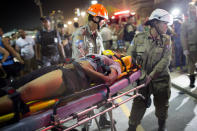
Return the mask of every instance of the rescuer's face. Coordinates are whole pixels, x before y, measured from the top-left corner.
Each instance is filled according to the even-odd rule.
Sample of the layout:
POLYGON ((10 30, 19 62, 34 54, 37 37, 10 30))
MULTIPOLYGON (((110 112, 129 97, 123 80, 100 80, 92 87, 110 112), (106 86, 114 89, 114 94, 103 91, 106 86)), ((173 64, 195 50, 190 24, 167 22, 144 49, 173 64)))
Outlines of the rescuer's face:
POLYGON ((166 34, 168 27, 167 23, 168 24, 167 22, 160 21, 162 22, 158 22, 157 26, 158 30, 161 34, 166 34))
POLYGON ((92 24, 93 22, 92 26, 92 30, 94 30, 94 31, 98 29, 98 24, 95 22, 99 22, 99 18, 95 16, 93 18, 94 23, 93 21, 92 24))

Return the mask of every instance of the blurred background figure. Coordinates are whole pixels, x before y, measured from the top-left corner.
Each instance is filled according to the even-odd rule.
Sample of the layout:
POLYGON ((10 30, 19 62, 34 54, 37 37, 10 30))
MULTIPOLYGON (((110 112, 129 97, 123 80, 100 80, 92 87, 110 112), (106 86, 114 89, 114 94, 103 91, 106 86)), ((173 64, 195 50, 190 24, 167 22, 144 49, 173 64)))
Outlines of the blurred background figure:
POLYGON ((196 70, 195 63, 197 63, 197 2, 190 2, 188 6, 188 11, 189 15, 188 19, 185 20, 181 27, 181 42, 183 46, 183 52, 186 57, 187 61, 188 68, 188 72, 190 81, 190 87, 193 88, 195 87, 195 76, 194 71, 196 70))
POLYGON ((100 33, 102 37, 103 41, 103 45, 105 50, 111 49, 113 44, 112 37, 112 32, 106 23, 104 24, 103 25, 100 30, 100 33))
POLYGON ((61 39, 58 31, 51 28, 51 22, 50 18, 46 17, 41 17, 40 19, 42 23, 43 27, 43 29, 37 32, 36 37, 36 59, 39 61, 41 61, 41 66, 49 66, 58 64, 60 60, 60 56, 61 58, 65 58, 65 54, 64 51, 63 46, 61 43, 61 39))
POLYGON ((127 23, 124 27, 124 32, 123 39, 125 43, 126 50, 126 52, 129 47, 131 43, 131 42, 133 39, 136 31, 135 20, 134 16, 130 16, 128 19, 127 23))
MULTIPOLYGON (((9 52, 9 55, 6 60, 1 63, 1 67, 2 67, 6 74, 6 77, 2 78, 0 78, 0 88, 4 87, 10 84, 14 78, 19 77, 20 72, 23 68, 24 61, 23 60, 21 57, 10 44, 10 40, 9 39, 5 37, 6 38, 2 38, 3 34, 4 34, 2 28, 0 28, 0 47, 3 48, 9 52)), ((4 57, 1 57, 1 62, 3 58, 4 57)))
POLYGON ((74 22, 73 27, 74 27, 74 31, 76 31, 79 27, 79 23, 78 22, 74 22))
POLYGON ((180 37, 181 28, 181 24, 182 24, 181 20, 177 19, 175 19, 174 22, 174 27, 175 35, 173 37, 174 42, 175 58, 175 65, 178 70, 181 70, 179 69, 183 70, 183 68, 185 65, 185 57, 183 53, 183 50, 180 37))
POLYGON ((20 36, 16 41, 16 51, 18 51, 23 59, 24 61, 24 70, 22 71, 22 75, 24 75, 31 72, 36 69, 35 60, 34 55, 35 57, 35 42, 34 40, 31 36, 27 36, 24 30, 20 29, 19 31, 18 29, 19 35, 20 36))
POLYGON ((17 36, 17 33, 12 33, 11 36, 10 40, 10 44, 14 49, 16 45, 17 36))

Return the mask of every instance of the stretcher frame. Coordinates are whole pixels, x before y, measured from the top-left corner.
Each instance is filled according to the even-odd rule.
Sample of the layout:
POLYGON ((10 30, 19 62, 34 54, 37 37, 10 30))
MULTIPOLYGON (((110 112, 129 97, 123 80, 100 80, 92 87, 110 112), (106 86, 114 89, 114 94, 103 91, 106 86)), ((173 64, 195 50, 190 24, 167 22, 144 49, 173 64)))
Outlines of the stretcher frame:
MULTIPOLYGON (((66 128, 65 131, 71 130, 72 129, 93 119, 97 120, 96 119, 96 117, 101 115, 107 112, 109 113, 111 121, 111 129, 112 131, 116 131, 115 125, 113 123, 112 109, 116 108, 132 99, 139 96, 143 97, 142 95, 138 93, 138 90, 143 87, 144 87, 144 84, 130 90, 120 95, 115 97, 110 97, 113 95, 130 84, 135 82, 141 76, 141 72, 137 71, 126 78, 124 78, 118 81, 109 87, 110 91, 110 94, 108 99, 106 101, 107 88, 106 90, 105 85, 105 84, 98 85, 102 87, 98 89, 98 93, 92 95, 86 96, 83 97, 75 101, 70 102, 65 105, 60 107, 57 109, 57 113, 54 118, 55 118, 54 121, 51 121, 51 117, 53 113, 52 109, 48 110, 49 111, 39 113, 23 119, 19 121, 19 122, 2 128, 1 130, 4 131, 4 130, 9 131, 18 131, 16 130, 25 131, 36 130, 40 129, 44 131, 56 127, 60 127, 62 123, 64 123, 72 119, 78 118, 79 116, 98 108, 103 104, 97 104, 102 101, 106 100, 105 103, 104 104, 108 103, 112 103, 111 107, 103 111, 96 114, 93 113, 93 115, 84 119, 83 119, 70 127, 66 128), (130 92, 134 92, 135 90, 136 94, 127 99, 117 104, 114 103, 114 100, 130 93, 130 92), (80 113, 75 113, 78 112, 80 113)), ((96 122, 97 124, 98 126, 98 122, 96 122)), ((98 127, 100 130, 99 126, 98 127)))

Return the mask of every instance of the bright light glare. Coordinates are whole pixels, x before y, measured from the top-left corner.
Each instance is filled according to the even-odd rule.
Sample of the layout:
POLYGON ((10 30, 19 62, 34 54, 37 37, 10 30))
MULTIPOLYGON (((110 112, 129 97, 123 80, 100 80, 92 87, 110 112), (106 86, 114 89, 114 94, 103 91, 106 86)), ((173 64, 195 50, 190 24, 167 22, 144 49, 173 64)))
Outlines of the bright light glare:
POLYGON ((92 0, 91 3, 92 4, 97 4, 98 3, 97 0, 92 0))
POLYGON ((68 21, 68 24, 71 25, 72 23, 72 21, 68 21))
POLYGON ((126 14, 130 12, 129 10, 124 10, 126 11, 122 11, 114 13, 114 15, 126 14))
POLYGON ((66 24, 64 24, 64 27, 67 28, 69 26, 66 24))
POLYGON ((135 15, 136 13, 135 12, 131 12, 131 15, 135 15))
POLYGON ((110 17, 113 19, 115 19, 115 16, 110 17))
POLYGON ((175 9, 172 11, 172 15, 175 17, 179 15, 180 14, 180 10, 179 9, 175 9))
POLYGON ((33 35, 32 37, 34 40, 35 36, 35 35, 33 35))
POLYGON ((81 12, 81 16, 85 16, 86 14, 86 12, 81 12))
POLYGON ((77 22, 78 20, 77 16, 76 18, 75 16, 74 21, 77 22))

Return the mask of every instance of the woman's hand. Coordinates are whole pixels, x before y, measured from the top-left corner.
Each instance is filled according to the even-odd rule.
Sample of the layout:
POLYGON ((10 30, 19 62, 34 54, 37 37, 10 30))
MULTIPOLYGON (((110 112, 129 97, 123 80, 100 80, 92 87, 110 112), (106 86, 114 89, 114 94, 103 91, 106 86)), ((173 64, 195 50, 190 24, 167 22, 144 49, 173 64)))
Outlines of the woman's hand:
POLYGON ((111 68, 109 69, 111 69, 111 73, 107 76, 104 76, 104 79, 105 83, 110 85, 113 84, 118 77, 118 74, 115 69, 111 68))

